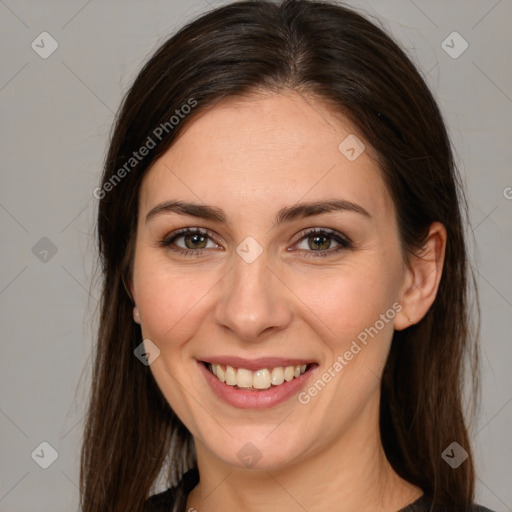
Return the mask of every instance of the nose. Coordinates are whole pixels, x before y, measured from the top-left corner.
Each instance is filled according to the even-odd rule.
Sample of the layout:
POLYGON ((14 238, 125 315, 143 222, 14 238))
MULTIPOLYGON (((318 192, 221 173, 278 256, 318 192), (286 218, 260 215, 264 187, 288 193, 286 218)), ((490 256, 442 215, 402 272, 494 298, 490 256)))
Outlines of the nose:
POLYGON ((249 263, 237 254, 232 255, 234 261, 232 269, 221 282, 221 295, 215 307, 214 318, 216 324, 231 331, 234 337, 243 341, 252 342, 263 341, 269 337, 274 336, 276 332, 284 329, 290 324, 292 317, 292 303, 290 290, 276 271, 270 268, 266 251, 263 251, 257 259, 249 263))

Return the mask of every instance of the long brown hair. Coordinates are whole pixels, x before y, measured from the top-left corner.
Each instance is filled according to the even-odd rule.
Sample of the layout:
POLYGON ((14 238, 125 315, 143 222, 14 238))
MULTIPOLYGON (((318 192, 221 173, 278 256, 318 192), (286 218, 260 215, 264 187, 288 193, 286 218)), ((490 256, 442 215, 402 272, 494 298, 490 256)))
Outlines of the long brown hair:
POLYGON ((132 270, 140 184, 144 175, 194 117, 225 98, 241 96, 260 90, 294 90, 327 101, 334 111, 347 117, 377 153, 382 173, 395 204, 404 257, 423 246, 430 223, 440 221, 448 231, 443 275, 435 301, 421 322, 395 334, 382 380, 381 435, 386 455, 396 472, 450 510, 466 510, 473 499, 475 475, 463 401, 464 368, 469 364, 473 379, 472 398, 476 398, 477 338, 471 324, 479 307, 470 308, 474 279, 468 263, 464 229, 467 209, 444 122, 432 95, 417 69, 390 36, 357 12, 338 4, 303 0, 268 1, 238 1, 200 16, 164 43, 146 63, 123 100, 112 133, 100 187, 94 192, 98 200, 97 234, 103 286, 90 400, 82 448, 80 491, 83 512, 140 511, 161 475, 172 486, 195 461, 192 437, 165 400, 150 371, 133 354, 142 340, 141 327, 132 321, 133 302, 127 282, 132 270), (442 459, 442 452, 455 440, 469 453, 466 461, 455 470, 442 459), (151 147, 145 157, 133 157, 142 146, 151 147))

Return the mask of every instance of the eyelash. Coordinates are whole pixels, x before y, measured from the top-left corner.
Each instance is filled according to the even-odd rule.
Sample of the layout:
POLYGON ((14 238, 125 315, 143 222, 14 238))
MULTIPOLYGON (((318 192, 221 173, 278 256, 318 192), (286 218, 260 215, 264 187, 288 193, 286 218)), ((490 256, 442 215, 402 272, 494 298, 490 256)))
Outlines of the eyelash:
MULTIPOLYGON (((317 258, 326 257, 330 254, 336 254, 341 251, 355 248, 349 238, 336 231, 324 228, 314 228, 301 233, 301 238, 295 243, 297 244, 311 235, 321 235, 331 239, 339 243, 341 246, 334 250, 318 251, 306 251, 308 257, 317 258)), ((184 236, 198 234, 209 238, 214 242, 208 231, 204 231, 197 228, 184 228, 168 235, 159 241, 158 246, 168 248, 175 252, 179 253, 185 256, 191 256, 200 257, 205 249, 185 249, 178 247, 170 247, 175 240, 184 236)))

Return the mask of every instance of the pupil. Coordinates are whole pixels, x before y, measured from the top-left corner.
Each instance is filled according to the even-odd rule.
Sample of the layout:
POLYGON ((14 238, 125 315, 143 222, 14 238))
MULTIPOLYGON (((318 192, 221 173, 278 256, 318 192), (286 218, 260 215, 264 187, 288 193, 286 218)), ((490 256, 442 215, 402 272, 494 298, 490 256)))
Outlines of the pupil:
MULTIPOLYGON (((323 240, 327 240, 329 238, 323 235, 315 235, 313 238, 313 243, 318 245, 321 246, 326 244, 324 243, 323 245, 321 242, 322 238, 323 240)), ((327 243, 326 241, 327 245, 329 245, 328 241, 327 243)))
POLYGON ((202 239, 206 238, 202 235, 198 234, 192 234, 194 235, 189 235, 189 236, 192 241, 192 245, 195 247, 197 247, 197 245, 201 243, 201 239, 202 239))

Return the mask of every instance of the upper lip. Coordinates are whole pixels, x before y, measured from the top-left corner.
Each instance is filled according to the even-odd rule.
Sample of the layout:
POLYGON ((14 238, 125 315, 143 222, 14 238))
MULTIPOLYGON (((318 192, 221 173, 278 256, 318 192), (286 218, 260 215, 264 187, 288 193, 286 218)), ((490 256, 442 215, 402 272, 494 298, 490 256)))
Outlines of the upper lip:
POLYGON ((200 360, 206 363, 218 364, 228 366, 235 368, 242 368, 254 371, 260 369, 292 366, 315 363, 314 361, 306 359, 294 358, 265 357, 253 359, 248 359, 232 356, 212 356, 210 357, 206 357, 200 360))

